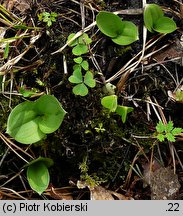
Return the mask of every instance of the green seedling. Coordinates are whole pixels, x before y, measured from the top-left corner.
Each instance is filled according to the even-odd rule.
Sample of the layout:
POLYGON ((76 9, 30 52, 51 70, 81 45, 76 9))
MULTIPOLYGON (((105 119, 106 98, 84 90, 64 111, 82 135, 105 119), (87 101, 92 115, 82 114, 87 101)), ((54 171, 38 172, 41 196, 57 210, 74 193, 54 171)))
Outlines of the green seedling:
POLYGON ((96 18, 96 22, 99 29, 102 33, 111 38, 113 42, 119 45, 128 45, 138 40, 138 30, 136 26, 136 25, 131 22, 127 21, 122 21, 120 17, 110 12, 102 11, 100 12, 99 12, 96 18))
POLYGON ((83 33, 80 37, 69 43, 69 42, 75 35, 75 33, 70 34, 68 37, 68 41, 67 39, 68 46, 73 47, 72 51, 73 55, 80 56, 80 55, 88 53, 89 49, 88 51, 88 46, 92 41, 86 33, 83 33))
POLYGON ((111 96, 106 96, 101 99, 101 104, 111 112, 115 112, 116 114, 120 115, 123 123, 125 123, 127 118, 127 114, 133 111, 134 110, 133 107, 130 107, 118 105, 117 99, 118 99, 116 95, 109 95, 111 96))
POLYGON ((88 93, 88 87, 93 88, 96 86, 96 82, 94 78, 93 77, 93 73, 91 71, 87 71, 84 76, 83 78, 83 76, 80 68, 78 68, 74 70, 73 74, 69 77, 69 81, 74 84, 78 84, 73 88, 73 92, 75 95, 86 96, 88 93))
POLYGON ((103 123, 99 123, 98 126, 99 127, 94 127, 94 129, 95 129, 97 133, 102 133, 106 131, 104 127, 103 129, 103 123))
POLYGON ((54 12, 48 13, 50 12, 45 12, 38 14, 38 17, 39 21, 45 22, 49 28, 52 24, 54 23, 52 22, 56 22, 56 18, 58 17, 58 14, 54 12))
POLYGON ((18 142, 25 144, 29 144, 37 142, 46 137, 46 134, 50 134, 57 130, 60 126, 63 120, 66 113, 62 107, 60 103, 54 96, 48 95, 44 95, 35 101, 26 101, 16 106, 11 112, 8 118, 7 125, 7 133, 11 136, 18 142))
POLYGON ((50 177, 49 173, 48 168, 53 165, 53 163, 52 159, 40 157, 39 158, 32 161, 28 164, 26 165, 27 169, 27 179, 31 188, 35 191, 40 195, 46 190, 48 186, 50 181, 50 177))
POLYGON ((152 33, 156 32, 154 31, 161 33, 170 33, 176 30, 176 23, 170 18, 165 16, 160 6, 159 6, 155 4, 147 4, 144 10, 144 22, 147 29, 152 33))
POLYGON ((174 127, 176 128, 173 127, 173 123, 174 122, 170 121, 166 124, 163 124, 162 120, 161 122, 160 120, 156 127, 157 135, 158 136, 156 136, 159 141, 162 142, 166 139, 171 142, 175 142, 175 136, 183 132, 183 129, 182 128, 178 128, 174 127))

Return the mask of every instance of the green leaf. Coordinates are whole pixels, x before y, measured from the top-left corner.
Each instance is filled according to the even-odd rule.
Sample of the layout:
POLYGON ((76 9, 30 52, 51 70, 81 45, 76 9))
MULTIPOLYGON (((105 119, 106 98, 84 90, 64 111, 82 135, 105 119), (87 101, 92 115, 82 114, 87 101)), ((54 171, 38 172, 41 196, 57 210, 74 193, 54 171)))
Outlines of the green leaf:
POLYGON ((120 115, 122 119, 122 122, 125 123, 126 122, 127 114, 133 111, 135 109, 132 107, 122 106, 118 105, 116 111, 116 113, 120 115))
POLYGON ((157 132, 159 133, 163 133, 165 130, 165 126, 162 121, 159 121, 159 122, 156 127, 157 132))
POLYGON ((52 159, 44 157, 40 157, 31 161, 23 167, 27 167, 38 162, 41 162, 46 165, 47 168, 51 167, 54 163, 52 159))
POLYGON ((26 101, 16 106, 11 112, 8 118, 7 127, 7 131, 5 131, 17 141, 21 143, 26 144, 34 143, 40 140, 45 137, 45 134, 39 129, 38 124, 39 118, 40 116, 36 112, 34 108, 35 104, 32 102, 26 101))
POLYGON ((3 55, 4 59, 7 59, 9 54, 9 43, 6 43, 6 45, 4 51, 4 57, 3 55))
POLYGON ((40 115, 38 124, 41 131, 46 134, 52 133, 57 130, 60 126, 63 120, 66 113, 64 109, 62 107, 60 103, 54 96, 50 95, 45 95, 41 97, 36 101, 35 109, 36 107, 36 110, 39 114, 40 115))
POLYGON ((161 142, 163 142, 165 138, 166 137, 162 134, 158 134, 157 137, 157 139, 161 142))
POLYGON ((51 12, 50 16, 53 18, 54 16, 54 18, 58 17, 58 14, 55 12, 51 12))
POLYGON ((66 113, 59 102, 54 96, 48 95, 44 95, 40 97, 40 98, 33 102, 29 101, 24 102, 16 106, 11 112, 8 118, 7 127, 7 133, 11 136, 17 141, 23 144, 29 144, 34 143, 39 141, 45 137, 45 134, 53 132, 58 129, 61 124, 66 113))
POLYGON ((173 128, 173 123, 174 122, 170 121, 165 125, 165 131, 167 132, 171 132, 173 128))
POLYGON ((154 25, 157 20, 164 16, 164 14, 162 10, 158 5, 154 4, 147 4, 144 10, 144 22, 146 27, 149 31, 153 33, 154 31, 154 25))
POLYGON ((177 28, 176 24, 171 18, 167 17, 162 17, 160 18, 154 22, 153 29, 158 32, 166 34, 166 33, 170 33, 176 30, 177 28))
POLYGON ((82 69, 80 64, 75 64, 73 67, 73 71, 79 70, 81 72, 82 69))
POLYGON ((90 37, 89 39, 89 37, 86 33, 82 33, 84 34, 82 35, 78 38, 78 43, 80 44, 89 45, 92 41, 90 37))
POLYGON ((29 97, 36 94, 36 90, 34 89, 30 90, 26 90, 25 87, 20 87, 19 92, 19 93, 23 95, 23 97, 29 97))
POLYGON ((123 30, 121 18, 118 16, 110 12, 102 11, 101 12, 100 11, 96 17, 96 22, 98 27, 101 32, 107 36, 114 38, 121 34, 122 30, 123 30))
POLYGON ((82 70, 76 70, 72 73, 74 74, 72 75, 67 79, 72 83, 78 84, 83 82, 83 77, 81 71, 82 70))
POLYGON ((50 17, 50 13, 48 12, 43 12, 42 14, 46 19, 46 17, 50 17))
POLYGON ((82 44, 78 44, 72 49, 72 53, 77 56, 79 56, 88 52, 88 48, 87 45, 82 44))
POLYGON ((176 101, 178 101, 183 102, 183 90, 178 89, 175 94, 176 96, 175 97, 176 101))
POLYGON ((175 128, 171 131, 172 135, 177 135, 183 132, 183 129, 181 128, 175 128))
POLYGON ((38 20, 41 21, 42 21, 43 17, 43 13, 41 13, 36 16, 38 16, 38 20))
MULTIPOLYGON (((72 47, 76 45, 77 45, 78 42, 76 38, 75 40, 69 43, 68 46, 72 47)), ((75 33, 71 33, 68 37, 68 38, 66 42, 67 44, 76 34, 75 33)))
POLYGON ((47 21, 47 25, 49 28, 52 24, 52 21, 50 20, 47 21))
POLYGON ((84 83, 91 88, 94 88, 96 85, 96 81, 94 80, 92 72, 88 71, 87 71, 84 77, 84 83))
POLYGON ((173 134, 172 136, 172 133, 166 133, 165 136, 168 140, 168 141, 173 142, 175 142, 175 138, 173 134))
POLYGON ((31 188, 35 191, 40 195, 46 190, 49 184, 50 178, 49 174, 48 169, 44 163, 42 162, 38 162, 31 165, 27 168, 27 178, 31 188))
POLYGON ((82 63, 83 59, 82 57, 78 57, 73 59, 75 63, 80 64, 82 63))
POLYGON ((101 102, 102 106, 103 106, 108 109, 111 111, 109 112, 115 112, 117 108, 117 96, 115 95, 109 95, 111 96, 106 96, 101 99, 101 102))
POLYGON ((84 83, 82 83, 77 85, 73 88, 73 92, 75 95, 86 96, 88 93, 88 89, 84 83))
POLYGON ((85 71, 89 70, 89 65, 88 61, 84 60, 81 64, 81 66, 85 71))
POLYGON ((127 21, 122 21, 122 30, 123 28, 122 32, 117 36, 118 37, 112 38, 112 41, 119 45, 128 45, 134 42, 139 39, 138 36, 138 30, 136 26, 136 25, 131 22, 127 21))

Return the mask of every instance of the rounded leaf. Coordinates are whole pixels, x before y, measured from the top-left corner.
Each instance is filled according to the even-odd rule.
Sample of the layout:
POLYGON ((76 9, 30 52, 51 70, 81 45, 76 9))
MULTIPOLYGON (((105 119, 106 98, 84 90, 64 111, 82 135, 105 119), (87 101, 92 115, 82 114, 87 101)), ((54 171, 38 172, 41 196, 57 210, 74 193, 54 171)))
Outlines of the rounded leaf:
POLYGON ((82 57, 78 57, 73 59, 75 63, 80 64, 82 63, 83 59, 82 57))
POLYGON ((101 103, 104 107, 108 109, 112 112, 115 112, 117 107, 117 96, 115 95, 109 95, 111 96, 106 96, 101 99, 101 103))
POLYGON ((94 80, 92 72, 88 71, 87 71, 84 77, 84 83, 91 88, 94 88, 96 85, 96 81, 94 80))
POLYGON ((83 82, 83 77, 81 71, 82 70, 75 70, 71 76, 70 76, 68 80, 72 83, 78 84, 83 82))
POLYGON ((88 61, 84 60, 81 64, 81 66, 86 72, 89 68, 89 64, 88 61))
POLYGON ((176 24, 171 18, 167 17, 162 17, 156 21, 153 27, 154 30, 158 32, 166 34, 166 33, 170 33, 176 30, 177 28, 176 24))
POLYGON ((52 133, 57 130, 60 126, 62 121, 63 121, 65 113, 64 114, 62 113, 59 113, 55 114, 45 115, 41 117, 38 123, 39 128, 43 133, 48 134, 52 133))
POLYGON ((66 113, 64 109, 62 107, 60 103, 54 96, 50 95, 44 95, 37 100, 35 107, 37 112, 41 115, 38 122, 39 129, 44 133, 47 134, 51 133, 57 130, 60 126, 63 120, 66 113))
POLYGON ((83 33, 78 39, 78 43, 81 44, 89 45, 92 41, 90 37, 89 39, 89 36, 85 33, 83 33))
POLYGON ((120 33, 121 35, 122 29, 122 22, 120 17, 110 12, 102 11, 101 12, 100 11, 96 17, 96 22, 98 27, 101 32, 107 36, 112 37, 112 38, 117 37, 120 33))
POLYGON ((27 168, 27 177, 30 187, 39 194, 41 195, 47 188, 49 184, 50 178, 47 166, 42 162, 38 162, 34 163, 27 168))
POLYGON ((155 22, 160 18, 164 16, 164 14, 160 6, 159 6, 155 4, 147 4, 144 10, 144 22, 146 27, 149 31, 153 33, 154 32, 153 29, 155 22))
MULTIPOLYGON (((77 43, 77 39, 75 39, 75 40, 69 43, 68 46, 72 47, 76 45, 77 45, 78 41, 77 43)), ((75 35, 75 33, 71 33, 68 37, 68 38, 66 42, 67 44, 75 35)))
POLYGON ((23 144, 27 144, 34 143, 39 141, 46 136, 45 135, 38 127, 38 122, 40 117, 38 113, 35 111, 34 106, 34 102, 31 102, 27 101, 18 105, 13 109, 8 118, 7 125, 7 131, 5 131, 17 141, 23 144))
POLYGON ((79 56, 88 52, 88 48, 87 45, 83 44, 78 44, 72 49, 72 53, 77 56, 79 56))
POLYGON ((86 96, 88 93, 88 89, 84 83, 82 83, 77 85, 73 88, 73 92, 75 95, 86 96))
POLYGON ((63 120, 64 117, 66 113, 59 102, 54 96, 49 95, 45 95, 43 96, 42 96, 37 100, 33 102, 26 101, 18 105, 13 109, 8 118, 7 127, 7 133, 11 136, 17 141, 23 144, 29 144, 37 142, 44 138, 46 135, 46 133, 50 133, 53 132, 58 129, 63 120))
POLYGON ((123 25, 123 32, 122 30, 121 34, 116 37, 112 39, 112 41, 119 45, 128 45, 136 41, 137 39, 138 41, 138 31, 137 27, 134 23, 127 21, 122 21, 123 25))

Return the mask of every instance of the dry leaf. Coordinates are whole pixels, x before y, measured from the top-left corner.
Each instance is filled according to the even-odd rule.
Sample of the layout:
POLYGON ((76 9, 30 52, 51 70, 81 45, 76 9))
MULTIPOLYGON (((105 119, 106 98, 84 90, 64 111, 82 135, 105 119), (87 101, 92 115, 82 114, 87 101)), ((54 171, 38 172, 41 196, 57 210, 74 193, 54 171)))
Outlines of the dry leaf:
POLYGON ((9 11, 11 11, 14 6, 14 5, 16 2, 16 0, 10 0, 8 1, 4 1, 3 6, 9 11))
POLYGON ((73 198, 70 191, 66 188, 57 188, 57 189, 53 187, 49 188, 52 190, 49 192, 49 194, 53 199, 58 200, 73 200, 73 198))
POLYGON ((114 200, 114 197, 118 198, 120 200, 129 200, 129 198, 123 195, 113 191, 107 190, 101 186, 94 186, 93 188, 84 181, 77 181, 77 187, 80 189, 86 188, 87 187, 90 191, 90 200, 114 200))
POLYGON ((27 10, 30 9, 31 5, 31 1, 29 0, 17 0, 15 6, 16 10, 17 9, 22 13, 23 13, 27 10))
POLYGON ((107 190, 100 186, 96 186, 92 189, 90 189, 90 199, 93 200, 114 200, 114 199, 110 191, 107 190))

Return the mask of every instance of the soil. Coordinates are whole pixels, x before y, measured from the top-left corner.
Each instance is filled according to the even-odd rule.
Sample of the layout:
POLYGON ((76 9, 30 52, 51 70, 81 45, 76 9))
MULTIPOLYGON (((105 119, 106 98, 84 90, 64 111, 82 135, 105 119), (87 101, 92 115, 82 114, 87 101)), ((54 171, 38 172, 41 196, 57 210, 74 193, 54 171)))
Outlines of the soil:
MULTIPOLYGON (((126 123, 122 124, 121 117, 114 113, 110 114, 101 106, 101 98, 107 95, 103 92, 104 80, 108 80, 130 61, 143 47, 143 33, 142 29, 143 21, 142 14, 134 15, 118 15, 122 18, 133 22, 139 27, 139 40, 128 46, 120 46, 113 43, 110 39, 99 32, 96 25, 86 33, 92 38, 91 52, 84 55, 84 59, 88 59, 91 70, 94 72, 97 83, 96 87, 89 90, 89 94, 84 97, 74 95, 72 91, 73 85, 68 81, 68 77, 72 74, 73 56, 71 47, 67 47, 61 52, 52 54, 66 43, 68 35, 81 30, 81 14, 79 1, 65 0, 55 0, 51 1, 32 1, 27 10, 23 11, 21 16, 25 16, 24 22, 31 27, 33 19, 35 26, 41 27, 40 37, 29 50, 14 67, 14 69, 30 65, 37 64, 24 70, 20 70, 12 75, 7 74, 5 78, 5 93, 1 87, 1 106, 0 119, 1 133, 8 137, 6 133, 6 124, 9 113, 16 105, 26 100, 35 100, 35 98, 26 98, 19 94, 20 86, 25 85, 27 89, 35 88, 38 93, 44 92, 54 95, 60 102, 67 113, 59 129, 53 133, 48 135, 46 139, 28 147, 17 142, 10 138, 16 145, 27 151, 36 159, 40 156, 51 158, 55 164, 49 168, 50 176, 50 184, 48 190, 40 196, 32 191, 26 179, 26 170, 21 171, 25 164, 23 160, 14 153, 1 138, 0 153, 0 193, 3 199, 18 199, 15 193, 4 191, 3 187, 9 188, 21 194, 28 199, 55 199, 54 195, 50 192, 51 188, 61 189, 67 187, 72 199, 90 199, 90 192, 89 187, 82 189, 77 188, 77 181, 82 180, 80 166, 86 158, 88 169, 87 174, 98 181, 100 185, 106 189, 122 194, 128 198, 145 200, 152 198, 150 182, 145 188, 143 179, 134 170, 141 170, 142 175, 146 175, 147 165, 156 162, 163 167, 176 168, 176 174, 180 185, 176 198, 182 199, 182 140, 182 136, 178 137, 173 144, 167 141, 161 143, 152 138, 155 133, 157 124, 160 118, 173 121, 175 127, 183 127, 183 104, 175 102, 169 97, 168 92, 173 92, 182 85, 183 78, 181 61, 174 59, 183 57, 183 47, 176 45, 180 40, 182 33, 182 15, 180 4, 175 1, 156 0, 148 1, 146 3, 155 3, 162 6, 167 16, 173 17, 178 26, 178 30, 166 35, 147 51, 146 54, 150 53, 161 48, 169 43, 168 47, 142 61, 127 78, 122 88, 116 90, 118 97, 118 104, 133 107, 134 111, 128 114, 126 123), (39 21, 37 15, 44 11, 55 12, 60 15, 50 28, 44 23, 39 21), (97 67, 93 64, 92 55, 96 57, 98 65, 102 72, 102 77, 97 72, 97 67), (172 158, 171 144, 179 157, 172 158), (66 59, 67 65, 67 75, 64 70, 63 55, 66 59), (13 78, 12 95, 6 94, 9 90, 13 78), (174 51, 174 55, 168 50, 171 45, 174 51), (101 124, 104 131, 96 131, 101 124)), ((142 2, 136 0, 120 1, 96 0, 94 1, 82 1, 85 8, 85 26, 90 25, 99 11, 104 10, 113 12, 121 10, 142 8, 142 2)), ((15 49, 11 48, 9 55, 14 57, 21 53, 30 42, 29 37, 14 42, 15 49)), ((154 40, 161 35, 148 33, 147 41, 154 40)), ((5 38, 14 37, 16 31, 6 30, 5 38)), ((118 85, 121 77, 110 81, 114 85, 118 85)), ((19 16, 20 12, 15 5, 11 10, 19 16)), ((26 159, 31 160, 27 156, 23 154, 26 159)), ((7 60, 1 62, 2 66, 7 60)), ((13 146, 17 152, 21 152, 13 146)))

